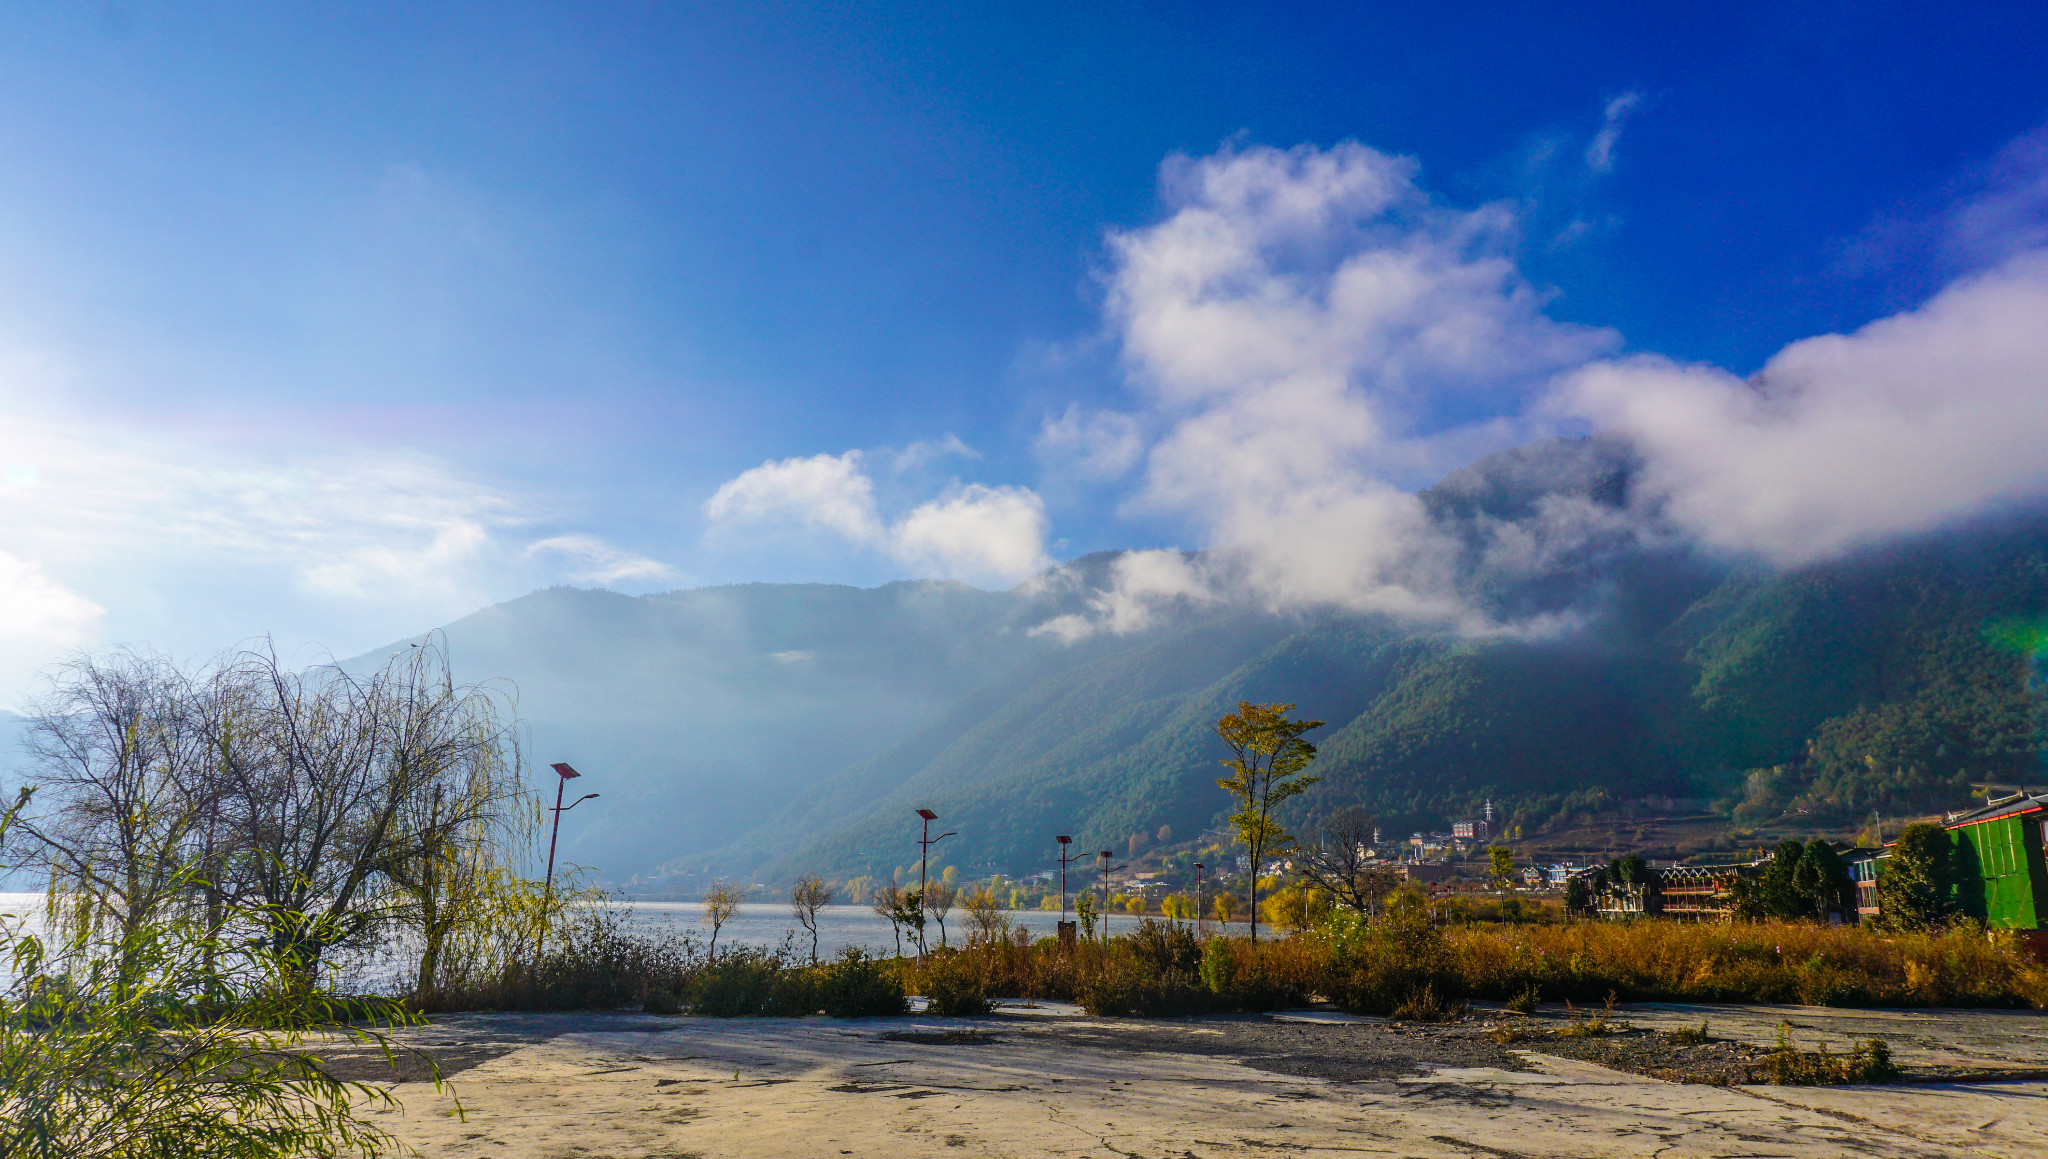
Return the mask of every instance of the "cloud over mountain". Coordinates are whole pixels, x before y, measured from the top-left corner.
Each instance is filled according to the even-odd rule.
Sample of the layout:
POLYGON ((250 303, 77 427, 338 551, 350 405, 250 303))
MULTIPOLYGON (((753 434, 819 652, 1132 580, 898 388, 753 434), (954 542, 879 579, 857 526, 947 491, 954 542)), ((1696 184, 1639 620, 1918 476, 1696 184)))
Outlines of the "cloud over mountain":
MULTIPOLYGON (((1703 548, 1799 564, 2048 492, 2048 256, 2028 252, 1958 281, 1921 306, 1844 335, 1822 335, 1787 345, 1753 378, 1645 354, 1617 356, 1618 334, 1554 321, 1512 259, 1516 219, 1506 206, 1446 209, 1423 192, 1413 162, 1349 143, 1330 149, 1227 148, 1204 158, 1173 157, 1162 169, 1163 221, 1111 236, 1108 309, 1138 408, 1097 418, 1070 410, 1046 426, 1040 441, 1071 448, 1078 464, 1142 456, 1143 472, 1129 510, 1180 519, 1202 556, 1133 557, 1087 615, 1070 614, 1048 629, 1064 637, 1143 626, 1145 605, 1222 594, 1279 607, 1333 606, 1392 613, 1476 632, 1546 630, 1481 612, 1464 593, 1471 576, 1541 568, 1590 543, 1682 539, 1703 548), (1512 520, 1486 519, 1453 536, 1422 505, 1411 484, 1480 454, 1546 434, 1596 430, 1630 448, 1638 479, 1625 507, 1556 495, 1512 520), (1135 451, 1137 431, 1161 432, 1135 451)), ((1632 105, 1609 108, 1615 130, 1632 105)))
POLYGON ((2036 498, 2048 490, 2048 256, 2033 252, 1956 283, 1918 309, 1874 322, 1852 334, 1819 336, 1791 344, 1746 381, 1718 367, 1680 364, 1652 356, 1598 363, 1567 377, 1552 405, 1626 436, 1643 455, 1645 482, 1669 519, 1710 547, 1760 554, 1778 563, 1804 563, 1891 535, 1928 530, 1998 503, 2036 498))
MULTIPOLYGON (((950 481, 941 492, 889 522, 883 518, 865 453, 855 449, 838 455, 824 454, 765 462, 725 482, 702 507, 714 538, 782 532, 823 533, 858 549, 878 553, 921 575, 983 583, 1014 584, 1046 566, 1047 523, 1043 501, 1029 488, 950 481)), ((924 443, 894 457, 899 469, 914 467, 934 457, 924 443)), ((958 439, 951 436, 935 445, 948 454, 972 454, 958 439)))

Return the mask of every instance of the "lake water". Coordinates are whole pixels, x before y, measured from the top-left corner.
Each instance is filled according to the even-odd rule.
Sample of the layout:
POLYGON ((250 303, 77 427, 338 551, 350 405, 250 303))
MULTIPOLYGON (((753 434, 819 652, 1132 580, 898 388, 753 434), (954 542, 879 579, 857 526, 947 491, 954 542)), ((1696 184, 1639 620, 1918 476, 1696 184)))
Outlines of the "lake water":
MULTIPOLYGON (((880 954, 893 954, 898 947, 889 922, 865 906, 833 905, 819 910, 819 956, 835 956, 842 947, 858 946, 880 954)), ((794 933, 799 951, 808 951, 809 940, 786 904, 747 903, 720 929, 720 945, 742 944, 774 948, 794 933)), ((707 943, 710 929, 700 902, 621 902, 628 928, 652 936, 690 934, 707 943)), ((0 912, 21 919, 27 933, 43 932, 43 893, 0 892, 0 912)), ((1008 911, 1015 927, 1028 930, 1034 938, 1056 936, 1057 911, 1008 911)), ((393 957, 384 955, 351 968, 352 982, 377 987, 376 978, 391 976, 393 957)), ((946 923, 949 943, 957 945, 966 940, 967 920, 957 907, 946 923)), ((1135 927, 1141 918, 1119 914, 1110 916, 1110 933, 1123 933, 1135 927)), ((928 940, 932 946, 940 945, 940 931, 936 921, 928 927, 928 940)), ((1204 923, 1206 931, 1215 932, 1219 925, 1212 920, 1204 923)), ((1245 926, 1232 922, 1230 932, 1243 933, 1245 926)), ((0 978, 6 975, 6 962, 0 962, 0 978)))
MULTIPOLYGON (((842 946, 858 946, 881 953, 894 953, 896 946, 889 922, 865 906, 835 905, 822 908, 819 914, 819 950, 821 957, 836 954, 842 946)), ((785 904, 748 903, 720 930, 719 941, 773 947, 781 944, 787 932, 794 931, 801 937, 800 948, 808 949, 808 939, 785 904)), ((631 924, 650 933, 680 933, 688 931, 707 941, 710 927, 699 902, 632 902, 631 924)), ((1028 930, 1034 938, 1056 936, 1057 911, 1008 911, 1014 926, 1028 930)), ((946 921, 947 941, 956 945, 964 941, 968 926, 964 912, 956 908, 946 921)), ((1111 915, 1111 934, 1127 932, 1142 919, 1128 915, 1111 915)), ((927 928, 927 940, 933 947, 940 944, 940 928, 934 920, 927 928)), ((1232 923, 1231 933, 1244 932, 1242 924, 1232 923)), ((1214 921, 1206 921, 1205 931, 1218 929, 1214 921)))

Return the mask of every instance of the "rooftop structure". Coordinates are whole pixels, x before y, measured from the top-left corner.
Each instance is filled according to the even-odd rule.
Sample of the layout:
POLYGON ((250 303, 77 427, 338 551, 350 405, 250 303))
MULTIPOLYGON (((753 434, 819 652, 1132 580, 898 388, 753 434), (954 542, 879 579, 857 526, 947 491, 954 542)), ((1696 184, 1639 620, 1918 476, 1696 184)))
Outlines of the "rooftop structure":
MULTIPOLYGON (((2038 952, 2048 952, 2048 861, 2044 861, 2044 843, 2048 843, 2048 798, 2024 791, 1988 800, 1980 807, 1946 814, 1942 825, 1955 845, 1958 873, 1954 896, 1961 911, 1993 928, 2023 931, 2038 952)), ((1851 875, 1857 883, 1859 912, 1867 917, 1880 913, 1876 886, 1891 852, 1889 844, 1884 851, 1873 851, 1851 862, 1851 875)))

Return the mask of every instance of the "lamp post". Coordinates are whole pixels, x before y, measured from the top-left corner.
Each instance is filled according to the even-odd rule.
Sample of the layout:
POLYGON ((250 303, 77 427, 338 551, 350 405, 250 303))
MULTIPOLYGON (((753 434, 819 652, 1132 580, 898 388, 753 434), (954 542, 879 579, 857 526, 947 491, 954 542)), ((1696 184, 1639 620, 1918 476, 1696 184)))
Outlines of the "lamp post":
POLYGON ((537 954, 544 940, 548 915, 552 907, 552 878, 561 814, 586 800, 600 797, 598 793, 588 793, 564 807, 562 800, 567 780, 577 778, 581 775, 567 763, 557 762, 550 767, 558 774, 558 789, 556 805, 552 809, 553 817, 544 891, 544 907, 542 913, 542 922, 536 945, 537 954))
POLYGON ((1106 941, 1109 925, 1110 906, 1109 901, 1109 881, 1111 873, 1129 867, 1125 865, 1112 868, 1110 864, 1113 854, 1111 850, 1104 850, 1099 853, 1102 878, 1103 922, 1100 940, 1106 945, 1106 941))
POLYGON ((1068 912, 1066 870, 1069 865, 1084 859, 1084 855, 1077 854, 1069 855, 1068 850, 1074 838, 1067 835, 1060 835, 1055 838, 1060 847, 1060 866, 1061 920, 1066 921, 1068 912))
POLYGON ((1202 935, 1202 876, 1204 868, 1203 863, 1196 862, 1194 866, 1195 872, 1195 886, 1194 893, 1195 913, 1194 917, 1196 939, 1200 939, 1202 935))
POLYGON ((927 864, 929 847, 957 833, 951 832, 943 833, 937 838, 929 837, 929 823, 937 818, 937 814, 926 808, 920 808, 916 811, 922 822, 922 835, 920 841, 920 872, 918 941, 920 958, 926 953, 923 919, 927 898, 927 864))

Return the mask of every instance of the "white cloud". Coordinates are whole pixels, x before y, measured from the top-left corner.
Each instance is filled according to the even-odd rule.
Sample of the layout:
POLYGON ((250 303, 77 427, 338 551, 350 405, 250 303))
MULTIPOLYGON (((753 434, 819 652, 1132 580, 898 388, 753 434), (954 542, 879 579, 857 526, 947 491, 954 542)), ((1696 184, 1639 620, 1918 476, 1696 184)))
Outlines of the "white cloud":
POLYGON ((93 626, 104 614, 103 608, 52 579, 36 564, 0 550, 0 690, 17 690, 26 686, 34 673, 55 655, 90 643, 93 626))
MULTIPOLYGON (((1133 382, 1151 405, 1142 423, 1165 431, 1146 453, 1144 481, 1131 509, 1185 519, 1203 540, 1218 576, 1277 606, 1327 603, 1457 622, 1470 614, 1451 593, 1449 567, 1456 548, 1433 528, 1419 500, 1391 476, 1442 473, 1444 452, 1472 454, 1528 437, 1527 425, 1509 418, 1548 375, 1613 347, 1613 333, 1557 323, 1543 314, 1544 296, 1523 280, 1507 256, 1514 219, 1500 206, 1459 212, 1434 205, 1416 184, 1414 162, 1348 143, 1331 149, 1228 148, 1203 159, 1173 158, 1163 167, 1162 184, 1172 212, 1157 225, 1112 236, 1109 305, 1133 382)), ((1131 589, 1096 611, 1105 624, 1134 622, 1119 600, 1143 602, 1145 576, 1118 575, 1131 589)), ((1056 437, 1079 443, 1079 420, 1068 420, 1056 437)))
POLYGON ((837 456, 825 454, 767 462, 746 471, 723 484, 702 509, 713 526, 758 523, 792 522, 804 528, 830 532, 858 544, 880 543, 885 533, 876 509, 873 483, 864 468, 862 451, 854 450, 837 456))
POLYGON ((1815 337, 1789 345, 1748 382, 1715 367, 1642 357, 1588 367, 1567 379, 1551 405, 1627 434, 1643 455, 1649 491, 1665 500, 1667 516, 1708 545, 1759 554, 1785 564, 1811 560, 1892 535, 1930 529, 2002 501, 2037 496, 2048 485, 2048 255, 2030 254, 1957 283, 1918 309, 1872 323, 1853 334, 1815 337))
POLYGON ((1217 601, 1219 584, 1205 570, 1200 558, 1172 550, 1130 551, 1115 558, 1109 586, 1089 594, 1087 614, 1073 613, 1059 615, 1031 629, 1032 635, 1050 635, 1068 644, 1102 631, 1121 635, 1143 630, 1157 623, 1162 612, 1178 603, 1209 604, 1217 601))
POLYGON ((627 581, 641 582, 667 580, 676 577, 675 568, 646 556, 621 549, 599 537, 585 534, 568 534, 546 538, 528 545, 523 554, 560 557, 577 567, 568 576, 574 582, 606 585, 627 581))
POLYGON ((1628 92, 1610 99, 1604 109, 1603 124, 1586 150, 1584 157, 1587 168, 1596 173, 1606 173, 1612 171, 1616 146, 1629 117, 1641 105, 1642 95, 1636 92, 1628 92))
POLYGON ((1124 477, 1139 462, 1146 448, 1140 424, 1135 417, 1113 411, 1086 412, 1071 403, 1061 415, 1045 419, 1033 449, 1050 468, 1064 475, 1095 482, 1113 481, 1124 477))
POLYGON ((940 497, 921 503, 890 525, 883 522, 861 450, 767 462, 727 481, 702 508, 714 538, 729 538, 740 529, 780 525, 804 532, 825 532, 859 548, 878 552, 920 575, 1011 584, 1048 564, 1043 547, 1048 525, 1041 499, 1028 488, 955 483, 940 497))
POLYGON ((971 484, 953 489, 940 498, 919 505, 893 527, 890 540, 892 554, 907 565, 959 579, 1014 583, 1049 564, 1044 551, 1047 523, 1043 504, 1036 494, 1022 487, 993 487, 971 484))
POLYGON ((939 439, 915 441, 892 456, 892 468, 898 472, 913 470, 944 458, 978 459, 981 454, 954 434, 949 432, 939 439))
MULTIPOLYGON (((431 455, 339 446, 306 432, 289 447, 231 430, 204 437, 166 425, 150 428, 60 415, 19 404, 0 391, 0 552, 10 562, 0 614, 0 704, 19 694, 19 674, 71 647, 110 639, 200 656, 258 634, 275 634, 287 649, 316 641, 347 655, 562 578, 594 583, 654 578, 653 564, 576 533, 542 539, 543 550, 523 550, 519 541, 548 514, 532 497, 474 478, 431 455)), ((0 386, 33 385, 43 374, 19 370, 0 386)))

